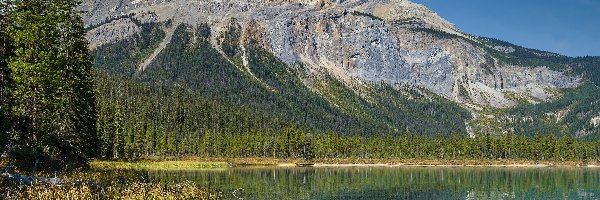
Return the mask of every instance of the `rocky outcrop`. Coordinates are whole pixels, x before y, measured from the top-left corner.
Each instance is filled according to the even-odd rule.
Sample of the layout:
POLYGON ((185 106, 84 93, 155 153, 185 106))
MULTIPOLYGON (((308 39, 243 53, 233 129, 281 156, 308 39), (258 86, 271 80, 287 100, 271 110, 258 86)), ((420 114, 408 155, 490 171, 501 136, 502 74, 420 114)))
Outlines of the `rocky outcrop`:
POLYGON ((596 128, 600 127, 600 116, 596 117, 591 119, 591 123, 594 128, 596 128))
MULTIPOLYGON (((97 1, 85 0, 81 7, 86 13, 84 17, 86 26, 97 26, 103 19, 127 15, 141 21, 170 21, 194 26, 206 22, 212 27, 213 37, 219 37, 224 30, 231 26, 231 18, 242 28, 242 42, 254 42, 264 47, 290 66, 302 63, 308 73, 320 73, 324 71, 337 77, 348 85, 371 82, 408 85, 424 88, 460 103, 482 106, 509 107, 517 103, 504 95, 508 92, 528 97, 534 101, 545 101, 553 97, 545 88, 556 88, 575 87, 581 82, 581 78, 567 75, 561 72, 553 71, 543 66, 516 66, 503 64, 491 56, 475 38, 461 32, 452 24, 425 7, 406 0, 254 0, 243 1, 223 0, 192 1, 178 0, 167 1, 125 0, 105 0, 97 1)), ((93 47, 136 33, 136 25, 124 19, 99 26, 89 31, 88 37, 93 47)), ((505 53, 515 50, 508 47, 491 47, 505 53)), ((213 39, 214 46, 218 46, 217 39, 213 39)))
POLYGON ((131 19, 127 18, 122 18, 102 25, 87 32, 86 37, 90 43, 89 48, 94 49, 102 45, 114 42, 125 39, 139 33, 140 29, 131 19))
POLYGON ((18 174, 13 171, 12 166, 5 166, 0 173, 0 179, 3 179, 14 182, 16 184, 24 185, 41 184, 60 184, 66 182, 62 179, 56 178, 57 177, 50 178, 34 176, 26 176, 18 174))

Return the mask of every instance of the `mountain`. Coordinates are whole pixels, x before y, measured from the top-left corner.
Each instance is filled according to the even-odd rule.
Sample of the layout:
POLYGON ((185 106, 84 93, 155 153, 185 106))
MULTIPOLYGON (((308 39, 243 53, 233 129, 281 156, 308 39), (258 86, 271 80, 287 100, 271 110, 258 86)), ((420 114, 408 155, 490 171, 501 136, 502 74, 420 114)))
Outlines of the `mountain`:
MULTIPOLYGON (((363 135, 412 133, 431 135, 459 133, 472 135, 512 132, 525 135, 552 134, 591 138, 600 136, 600 57, 574 58, 522 47, 494 39, 474 36, 459 30, 452 24, 424 6, 405 0, 256 0, 242 1, 220 0, 193 1, 177 0, 84 0, 80 6, 98 72, 107 77, 99 88, 104 91, 119 91, 119 83, 132 81, 146 92, 165 87, 193 97, 190 101, 217 102, 264 118, 263 122, 247 119, 249 126, 275 126, 271 121, 284 122, 313 131, 363 135)), ((133 101, 139 101, 146 93, 129 92, 133 101)), ((233 117, 222 117, 220 121, 238 119, 233 117)), ((106 103, 115 100, 104 94, 106 103)))

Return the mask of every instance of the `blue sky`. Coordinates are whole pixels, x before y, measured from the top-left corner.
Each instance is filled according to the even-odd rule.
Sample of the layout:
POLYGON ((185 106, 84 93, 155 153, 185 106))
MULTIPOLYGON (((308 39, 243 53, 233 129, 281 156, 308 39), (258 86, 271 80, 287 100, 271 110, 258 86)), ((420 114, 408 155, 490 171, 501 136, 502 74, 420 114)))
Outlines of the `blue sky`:
POLYGON ((521 46, 554 52, 570 56, 583 56, 587 55, 600 56, 600 0, 411 0, 414 2, 423 4, 430 8, 446 19, 453 23, 464 32, 480 36, 492 37, 510 42, 521 46))

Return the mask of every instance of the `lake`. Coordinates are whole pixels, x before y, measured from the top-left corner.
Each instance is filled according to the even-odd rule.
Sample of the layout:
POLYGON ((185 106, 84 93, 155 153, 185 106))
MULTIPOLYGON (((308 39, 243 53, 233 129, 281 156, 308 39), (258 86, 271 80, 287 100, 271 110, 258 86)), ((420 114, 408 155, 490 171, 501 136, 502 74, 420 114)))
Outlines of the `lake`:
POLYGON ((150 179, 162 182, 176 182, 191 181, 223 192, 225 199, 390 199, 600 199, 600 169, 588 168, 516 168, 494 167, 489 168, 477 167, 362 167, 326 168, 308 167, 304 168, 294 167, 248 167, 201 171, 161 171, 147 172, 150 179))

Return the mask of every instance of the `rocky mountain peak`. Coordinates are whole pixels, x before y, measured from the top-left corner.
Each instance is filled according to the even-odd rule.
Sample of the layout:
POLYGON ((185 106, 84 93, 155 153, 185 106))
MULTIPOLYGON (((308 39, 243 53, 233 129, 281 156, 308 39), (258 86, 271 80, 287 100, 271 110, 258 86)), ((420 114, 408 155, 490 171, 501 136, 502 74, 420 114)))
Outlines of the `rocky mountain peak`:
MULTIPOLYGON (((247 41, 255 41, 290 66, 301 62, 311 77, 319 77, 319 73, 328 73, 338 78, 346 85, 366 87, 370 83, 385 83, 399 87, 409 86, 423 88, 462 104, 475 106, 509 107, 516 104, 515 96, 533 102, 545 101, 554 98, 546 89, 553 88, 575 87, 581 82, 581 78, 554 71, 545 66, 522 66, 504 63, 491 55, 487 47, 478 39, 463 33, 452 24, 424 6, 407 0, 253 0, 244 1, 224 0, 191 1, 183 0, 156 0, 152 1, 138 0, 85 0, 80 8, 87 12, 84 16, 85 24, 90 28, 88 35, 92 48, 133 35, 140 31, 139 23, 155 23, 166 22, 196 26, 203 23, 211 25, 213 45, 218 48, 219 35, 233 25, 239 26, 241 49, 247 41)), ((504 53, 512 51, 509 47, 497 47, 504 53)), ((164 29, 169 37, 173 29, 164 29)), ((314 80, 305 80, 308 86, 314 80)), ((168 43, 166 36, 163 44, 168 43)))

